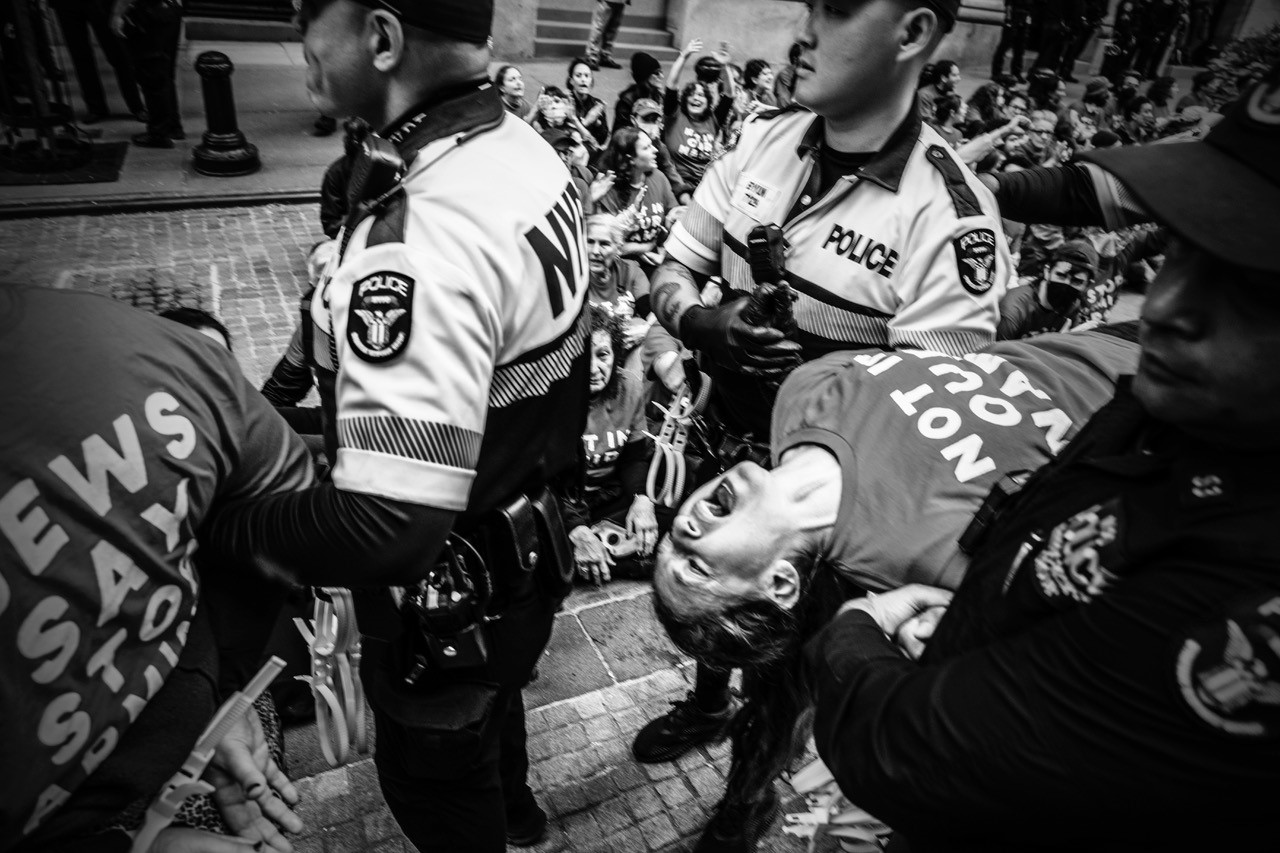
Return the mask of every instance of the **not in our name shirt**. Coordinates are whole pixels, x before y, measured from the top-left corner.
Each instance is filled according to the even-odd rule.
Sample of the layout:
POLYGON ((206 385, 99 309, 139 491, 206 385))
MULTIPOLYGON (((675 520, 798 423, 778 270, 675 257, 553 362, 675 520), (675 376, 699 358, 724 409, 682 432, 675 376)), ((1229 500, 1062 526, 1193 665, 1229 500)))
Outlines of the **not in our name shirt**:
POLYGON ((923 351, 832 353, 797 369, 781 387, 773 418, 773 452, 776 463, 788 449, 804 444, 820 445, 838 457, 844 485, 829 558, 844 576, 868 590, 880 591, 915 582, 955 589, 967 568, 967 558, 958 549, 958 538, 992 486, 1005 473, 1038 468, 1060 450, 1098 408, 1111 398, 1118 377, 1136 369, 1137 345, 1106 334, 1083 331, 998 343, 961 358, 923 351))

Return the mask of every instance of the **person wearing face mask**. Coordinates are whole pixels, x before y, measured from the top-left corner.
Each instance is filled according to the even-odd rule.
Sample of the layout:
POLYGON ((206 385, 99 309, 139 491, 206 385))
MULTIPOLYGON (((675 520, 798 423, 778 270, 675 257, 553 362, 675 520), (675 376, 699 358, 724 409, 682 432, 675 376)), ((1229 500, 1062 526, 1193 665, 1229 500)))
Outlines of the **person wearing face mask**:
POLYGON ((603 304, 592 304, 588 310, 591 321, 590 407, 583 442, 587 464, 583 487, 565 500, 565 517, 580 579, 600 585, 617 578, 646 578, 652 573, 652 556, 659 538, 669 530, 674 511, 668 507, 657 507, 644 490, 653 444, 646 434, 645 408, 647 399, 643 383, 635 373, 623 368, 626 320, 603 304), (627 543, 610 543, 611 536, 599 526, 603 521, 622 529, 627 534, 627 543))
POLYGON ((1097 277, 1099 262, 1098 253, 1087 240, 1078 239, 1065 242, 1050 254, 1039 281, 1011 289, 1000 303, 1001 318, 997 331, 997 340, 1007 340, 1025 338, 1049 332, 1064 331, 1076 325, 1084 294, 1097 277))

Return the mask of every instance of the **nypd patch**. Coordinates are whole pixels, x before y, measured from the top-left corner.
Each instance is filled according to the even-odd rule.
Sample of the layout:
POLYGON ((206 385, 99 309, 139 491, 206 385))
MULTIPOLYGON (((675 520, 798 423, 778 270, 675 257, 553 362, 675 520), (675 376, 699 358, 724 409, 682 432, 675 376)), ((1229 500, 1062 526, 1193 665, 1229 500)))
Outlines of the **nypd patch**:
POLYGON ((1183 700, 1195 716, 1212 727, 1230 735, 1254 737, 1274 737, 1280 735, 1280 596, 1265 595, 1251 597, 1230 608, 1223 616, 1197 626, 1187 633, 1176 655, 1176 677, 1183 700))
POLYGON ((1039 590, 1047 601, 1059 600, 1064 605, 1088 603, 1118 580, 1117 568, 1122 562, 1117 542, 1121 532, 1121 514, 1118 501, 1093 506, 1079 513, 1054 528, 1048 536, 1045 546, 1034 559, 1034 571, 1039 590))
POLYGON ((409 342, 413 316, 412 312, 414 279, 400 273, 389 271, 379 271, 360 280, 354 286, 347 321, 347 340, 359 358, 370 363, 380 363, 390 361, 402 353, 409 342))
POLYGON ((985 294, 994 286, 996 275, 996 236, 993 230, 984 228, 972 230, 954 239, 953 243, 962 284, 966 290, 975 296, 985 294))

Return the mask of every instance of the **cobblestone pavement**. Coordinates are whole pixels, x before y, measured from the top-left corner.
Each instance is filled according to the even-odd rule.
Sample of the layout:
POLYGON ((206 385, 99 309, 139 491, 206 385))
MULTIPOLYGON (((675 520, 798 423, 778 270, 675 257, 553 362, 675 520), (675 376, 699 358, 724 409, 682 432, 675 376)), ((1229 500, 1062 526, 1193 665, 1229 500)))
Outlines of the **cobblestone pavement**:
MULTIPOLYGON (((720 793, 728 760, 726 744, 696 750, 672 764, 642 766, 630 758, 630 740, 639 727, 688 690, 689 665, 667 641, 653 617, 648 586, 620 581, 602 590, 577 590, 560 615, 537 682, 526 691, 530 732, 531 784, 553 819, 547 840, 534 851, 689 851, 720 793)), ((286 345, 296 321, 296 304, 305 282, 305 254, 320 235, 316 210, 308 204, 153 213, 0 221, 0 279, 90 290, 156 311, 176 305, 200 306, 217 313, 230 329, 241 366, 253 383, 260 383, 286 345)), ((370 758, 333 770, 320 757, 314 726, 291 729, 285 736, 291 771, 302 791, 308 832, 294 841, 298 853, 411 853, 383 803, 370 758)), ((760 850, 797 853, 806 847, 774 825, 760 850)), ((1125 295, 1116 319, 1132 318, 1141 299, 1125 295)), ((829 839, 817 845, 818 852, 838 849, 829 839)), ((783 807, 801 810, 794 796, 783 807)))

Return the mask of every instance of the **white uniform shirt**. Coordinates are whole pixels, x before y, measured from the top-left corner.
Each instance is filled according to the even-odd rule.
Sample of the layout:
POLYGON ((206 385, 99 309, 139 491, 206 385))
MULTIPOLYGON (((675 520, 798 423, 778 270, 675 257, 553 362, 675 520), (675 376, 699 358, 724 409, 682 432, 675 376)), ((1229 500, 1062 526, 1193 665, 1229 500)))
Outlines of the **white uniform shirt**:
POLYGON ((753 290, 745 248, 749 231, 758 224, 780 224, 790 245, 786 266, 789 280, 800 296, 795 308, 799 341, 812 356, 853 345, 921 348, 956 355, 976 349, 994 340, 998 309, 1012 266, 995 199, 932 128, 922 124, 913 112, 881 151, 855 174, 841 179, 823 198, 806 197, 822 131, 821 118, 797 109, 753 116, 744 125, 739 143, 711 166, 683 218, 665 243, 669 256, 701 274, 721 274, 734 289, 753 290))
POLYGON ((313 302, 313 320, 336 343, 338 452, 332 480, 340 489, 459 511, 480 512, 573 464, 586 409, 584 298, 588 287, 582 210, 568 173, 553 151, 527 124, 505 113, 489 86, 441 110, 431 110, 401 137, 433 136, 412 161, 400 210, 366 218, 357 225, 336 271, 313 302), (403 228, 385 226, 403 213, 403 228), (474 133, 484 121, 498 126, 474 133))

